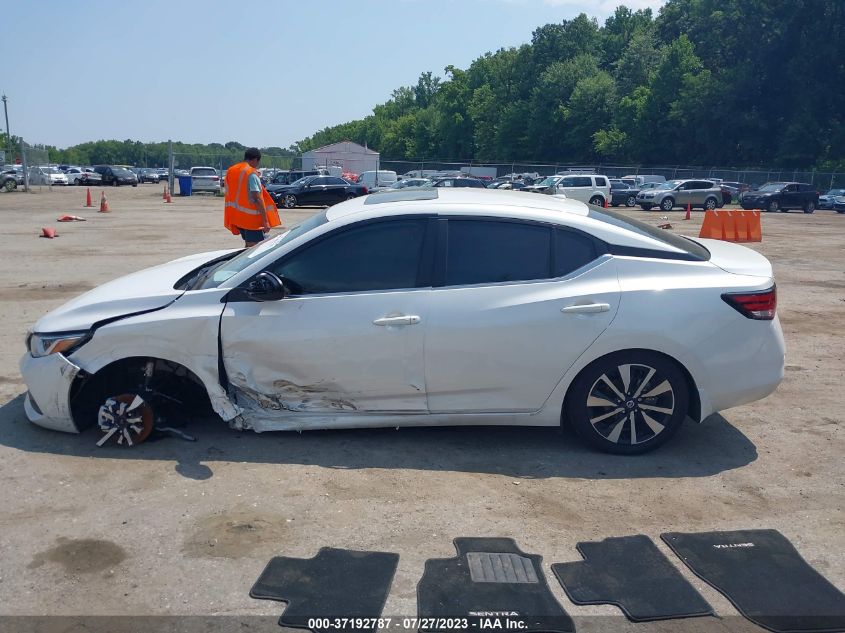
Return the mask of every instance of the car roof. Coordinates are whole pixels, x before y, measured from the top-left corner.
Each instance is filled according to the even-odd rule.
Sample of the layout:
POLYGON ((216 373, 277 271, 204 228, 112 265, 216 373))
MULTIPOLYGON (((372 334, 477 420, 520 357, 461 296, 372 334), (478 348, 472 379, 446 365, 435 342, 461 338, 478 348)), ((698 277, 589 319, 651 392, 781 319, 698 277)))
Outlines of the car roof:
POLYGON ((406 188, 384 193, 377 193, 358 197, 331 207, 325 213, 329 224, 344 224, 376 218, 423 213, 432 214, 510 218, 545 222, 582 230, 611 244, 676 252, 680 250, 662 241, 635 232, 621 224, 599 219, 597 214, 591 214, 588 206, 583 202, 543 194, 520 191, 482 188, 406 188))

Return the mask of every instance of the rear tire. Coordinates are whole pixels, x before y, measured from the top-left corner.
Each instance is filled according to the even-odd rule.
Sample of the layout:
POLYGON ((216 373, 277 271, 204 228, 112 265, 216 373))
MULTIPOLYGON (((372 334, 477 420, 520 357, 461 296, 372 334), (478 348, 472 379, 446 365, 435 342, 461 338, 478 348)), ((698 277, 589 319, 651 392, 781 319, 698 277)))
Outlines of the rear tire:
POLYGON ((812 214, 815 210, 816 207, 814 202, 813 201, 809 201, 805 203, 803 210, 805 214, 812 214))
POLYGON ((705 210, 715 210, 717 207, 718 203, 716 199, 711 197, 710 197, 706 199, 704 206, 705 210))
POLYGON ((604 199, 600 196, 594 196, 589 200, 589 204, 596 206, 598 206, 603 207, 604 203, 604 199))
POLYGON ((615 353, 598 359, 586 367, 571 385, 566 397, 563 414, 576 432, 587 444, 603 452, 627 455, 641 454, 656 449, 670 439, 678 430, 687 414, 689 399, 687 382, 680 367, 666 356, 646 350, 632 350, 615 353))

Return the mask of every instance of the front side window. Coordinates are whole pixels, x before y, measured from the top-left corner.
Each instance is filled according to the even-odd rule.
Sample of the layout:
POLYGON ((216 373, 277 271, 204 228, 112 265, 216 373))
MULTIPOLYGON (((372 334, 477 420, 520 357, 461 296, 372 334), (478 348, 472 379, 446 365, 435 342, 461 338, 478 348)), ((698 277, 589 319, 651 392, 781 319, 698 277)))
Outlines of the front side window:
POLYGON ((445 286, 462 285, 543 279, 550 277, 550 249, 551 231, 549 227, 517 222, 455 219, 449 221, 445 286))
POLYGON ((271 267, 272 272, 283 278, 294 295, 357 292, 412 288, 417 287, 423 244, 427 221, 422 219, 407 219, 365 224, 359 227, 342 230, 300 250, 271 267))

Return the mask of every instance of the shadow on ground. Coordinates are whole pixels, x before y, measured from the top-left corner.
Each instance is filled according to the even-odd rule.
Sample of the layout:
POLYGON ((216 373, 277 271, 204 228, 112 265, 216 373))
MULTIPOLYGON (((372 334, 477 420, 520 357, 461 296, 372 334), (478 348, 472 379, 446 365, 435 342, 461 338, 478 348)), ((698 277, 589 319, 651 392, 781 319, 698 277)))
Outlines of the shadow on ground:
POLYGON ((213 476, 212 464, 223 461, 232 462, 311 465, 341 469, 377 468, 487 473, 527 479, 558 478, 607 479, 706 477, 747 465, 757 459, 756 445, 720 415, 711 416, 703 425, 687 422, 672 441, 651 454, 630 457, 606 455, 584 447, 575 435, 552 428, 530 427, 443 427, 263 433, 234 432, 218 419, 192 423, 185 429, 199 439, 195 443, 168 437, 131 448, 94 446, 101 435, 93 428, 78 436, 40 429, 25 420, 22 394, 0 407, 0 445, 33 453, 116 459, 173 461, 177 472, 190 479, 207 479, 213 476))

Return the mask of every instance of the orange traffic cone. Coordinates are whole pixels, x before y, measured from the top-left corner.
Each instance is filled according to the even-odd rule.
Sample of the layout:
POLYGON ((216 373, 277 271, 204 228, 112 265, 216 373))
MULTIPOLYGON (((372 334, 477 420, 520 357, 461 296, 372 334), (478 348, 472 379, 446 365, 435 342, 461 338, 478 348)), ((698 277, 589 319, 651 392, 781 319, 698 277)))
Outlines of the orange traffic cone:
POLYGON ((605 198, 604 201, 604 208, 609 208, 609 206, 607 198, 605 198))
POLYGON ((163 188, 163 194, 162 198, 166 203, 168 197, 167 184, 165 184, 163 188))
POLYGON ((87 188, 86 204, 85 206, 89 208, 93 206, 92 204, 92 200, 91 195, 90 188, 91 187, 87 188))
POLYGON ((58 236, 55 229, 51 227, 43 227, 41 237, 52 239, 58 236))
POLYGON ((690 220, 691 218, 691 205, 692 204, 688 203, 686 210, 685 220, 690 220))
POLYGON ((165 192, 165 203, 172 203, 172 197, 170 192, 168 188, 165 192))
POLYGON ((107 213, 110 211, 108 202, 105 196, 104 191, 102 191, 101 194, 100 208, 99 211, 101 213, 107 213))

